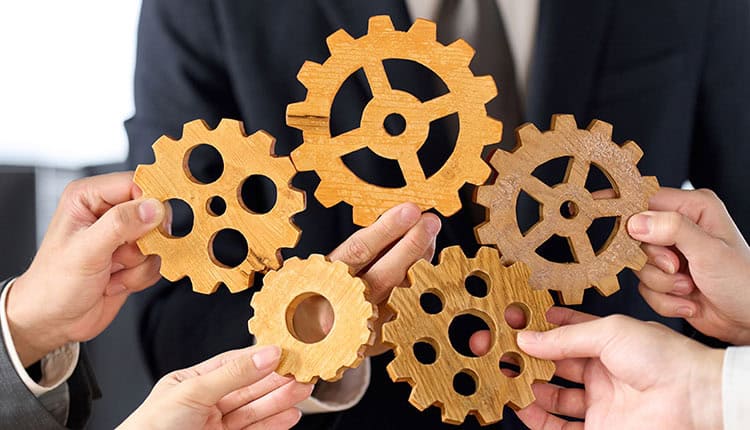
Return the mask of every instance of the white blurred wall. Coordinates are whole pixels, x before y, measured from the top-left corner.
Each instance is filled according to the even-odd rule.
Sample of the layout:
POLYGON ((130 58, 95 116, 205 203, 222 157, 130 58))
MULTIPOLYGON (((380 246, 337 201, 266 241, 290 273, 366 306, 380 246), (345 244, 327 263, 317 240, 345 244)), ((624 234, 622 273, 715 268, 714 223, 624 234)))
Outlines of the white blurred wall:
POLYGON ((127 143, 122 122, 133 113, 132 79, 135 56, 137 22, 140 0, 99 1, 89 0, 64 1, 46 0, 24 0, 20 1, 4 1, 0 7, 0 129, 0 165, 30 165, 76 169, 81 166, 122 162, 127 154, 127 143))

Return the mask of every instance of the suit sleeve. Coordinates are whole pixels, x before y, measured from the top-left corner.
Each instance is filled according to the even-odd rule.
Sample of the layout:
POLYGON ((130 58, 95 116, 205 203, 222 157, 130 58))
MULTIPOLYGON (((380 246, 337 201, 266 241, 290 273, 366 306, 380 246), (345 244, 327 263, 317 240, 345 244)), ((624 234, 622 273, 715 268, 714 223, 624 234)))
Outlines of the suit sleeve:
MULTIPOLYGON (((36 393, 27 379, 18 370, 19 365, 13 361, 14 350, 11 345, 6 344, 6 336, 7 325, 2 311, 3 319, 2 329, 3 335, 0 344, 0 390, 2 397, 0 404, 0 428, 29 429, 46 429, 83 428, 88 420, 90 414, 91 400, 99 396, 98 387, 89 368, 85 353, 75 354, 77 363, 71 375, 65 375, 65 381, 48 390, 39 387, 36 393)), ((0 287, 0 291, 4 292, 9 284, 5 281, 0 287)), ((48 362, 50 369, 60 367, 48 362)))
POLYGON ((750 74, 750 2, 737 0, 714 0, 708 18, 708 26, 695 127, 690 177, 695 187, 706 187, 715 190, 724 202, 745 236, 750 235, 750 201, 747 197, 747 168, 750 163, 750 86, 748 78, 750 74))

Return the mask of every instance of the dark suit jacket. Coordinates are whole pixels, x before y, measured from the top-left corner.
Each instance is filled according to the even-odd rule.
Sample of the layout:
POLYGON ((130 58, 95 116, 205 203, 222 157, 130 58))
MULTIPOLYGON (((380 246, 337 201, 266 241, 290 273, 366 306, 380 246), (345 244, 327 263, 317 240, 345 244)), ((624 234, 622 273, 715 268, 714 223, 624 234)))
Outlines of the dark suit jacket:
MULTIPOLYGON (((70 398, 69 414, 66 426, 61 425, 48 411, 40 401, 25 385, 16 371, 11 362, 5 343, 0 339, 0 401, 0 429, 58 429, 69 428, 76 429, 84 427, 90 415, 92 399, 100 397, 100 393, 86 356, 85 348, 81 344, 81 353, 78 364, 67 382, 70 398)), ((1 282, 0 287, 0 293, 6 286, 7 282, 1 282)))
MULTIPOLYGON (((663 186, 679 187, 688 178, 697 187, 712 187, 725 202, 744 232, 750 231, 750 200, 744 196, 745 168, 750 161, 750 6, 746 0, 660 0, 588 0, 568 1, 542 0, 528 97, 526 118, 545 130, 553 113, 573 113, 582 127, 595 117, 613 123, 615 142, 634 139, 646 152, 639 166, 643 174, 657 175, 663 186)), ((130 139, 130 162, 134 165, 154 161, 150 146, 161 133, 179 137, 182 123, 200 117, 215 125, 222 116, 244 120, 248 132, 263 128, 278 138, 277 152, 285 155, 302 142, 300 132, 285 125, 286 104, 305 99, 305 88, 294 78, 305 59, 321 62, 329 55, 324 39, 340 27, 355 37, 365 34, 369 15, 390 14, 398 30, 411 25, 403 0, 352 1, 144 0, 140 25, 135 84, 136 113, 126 124, 130 139)), ((157 289, 148 297, 142 324, 143 345, 155 376, 184 367, 227 349, 244 346, 251 341, 244 325, 250 314, 250 291, 232 295, 223 290, 209 297, 193 294, 184 280, 173 287, 157 289)), ((329 425, 338 420, 341 428, 438 428, 439 417, 435 409, 421 415, 407 403, 408 384, 392 384, 383 370, 389 355, 374 359, 373 381, 364 400, 352 410, 329 417, 306 419, 305 426, 329 425)), ((293 183, 308 192, 308 210, 294 219, 304 229, 299 246, 285 256, 328 251, 353 231, 350 209, 342 205, 325 210, 311 196, 318 179, 312 173, 301 173, 293 183)), ((659 318, 638 295, 632 275, 625 274, 620 291, 606 299, 587 291, 584 310, 598 314, 622 313, 665 322, 678 329, 690 330, 679 321, 659 318)), ((469 186, 462 190, 466 208, 446 222, 439 238, 439 248, 460 243, 468 253, 477 249, 472 230, 476 208, 468 202, 469 186)), ((331 128, 341 130, 356 124, 367 95, 361 81, 338 95, 331 128)), ((394 87, 424 91, 423 81, 413 70, 396 68, 389 76, 394 87)), ((374 161, 359 167, 378 181, 388 182, 395 173, 374 161)), ((449 142, 444 133, 436 132, 436 154, 449 142)), ((509 413, 502 426, 518 426, 509 413)), ((206 163, 196 168, 216 169, 206 163)))

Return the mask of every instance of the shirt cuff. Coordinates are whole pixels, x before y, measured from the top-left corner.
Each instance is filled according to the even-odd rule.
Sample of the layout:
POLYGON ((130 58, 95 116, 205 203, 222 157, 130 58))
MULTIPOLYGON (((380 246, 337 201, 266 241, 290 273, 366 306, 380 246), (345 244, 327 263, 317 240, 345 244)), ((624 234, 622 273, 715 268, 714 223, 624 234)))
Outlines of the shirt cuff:
POLYGON ((370 361, 368 357, 358 368, 350 369, 345 372, 343 377, 339 381, 331 382, 319 381, 316 385, 313 396, 296 405, 304 414, 310 414, 332 412, 336 412, 348 409, 356 405, 362 398, 366 392, 370 381, 371 373, 370 361))
POLYGON ((17 352, 10 331, 6 311, 7 297, 14 281, 10 281, 0 296, 0 324, 2 331, 2 337, 8 354, 15 370, 26 387, 37 397, 49 392, 58 387, 70 377, 74 371, 79 358, 80 346, 77 342, 67 344, 56 350, 51 352, 41 359, 41 369, 42 379, 38 382, 33 381, 23 366, 17 352))
POLYGON ((726 350, 723 367, 722 386, 723 421, 725 430, 738 430, 747 428, 748 419, 750 419, 750 346, 744 347, 730 347, 726 350))

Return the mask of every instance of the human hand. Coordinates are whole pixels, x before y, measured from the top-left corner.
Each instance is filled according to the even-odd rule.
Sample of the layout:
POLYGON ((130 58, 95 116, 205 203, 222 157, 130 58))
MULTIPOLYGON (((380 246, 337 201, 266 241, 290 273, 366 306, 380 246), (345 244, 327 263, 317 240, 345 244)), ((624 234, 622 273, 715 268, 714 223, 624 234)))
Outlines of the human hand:
MULTIPOLYGON (((531 430, 616 429, 652 428, 659 429, 705 429, 722 428, 721 379, 724 350, 710 349, 657 323, 640 321, 621 315, 599 318, 566 308, 554 307, 547 312, 547 320, 562 326, 546 332, 522 331, 517 338, 519 347, 528 354, 543 359, 555 360, 557 368, 556 375, 573 382, 582 383, 585 389, 565 388, 549 383, 537 383, 532 386, 537 401, 516 413, 531 430), (570 422, 553 414, 585 419, 585 422, 570 422)), ((489 337, 483 335, 472 338, 472 347, 475 353, 480 354, 486 351, 489 337)))
MULTIPOLYGON (((378 305, 378 319, 373 326, 377 337, 374 345, 367 350, 367 355, 376 355, 389 349, 381 343, 381 325, 392 318, 392 314, 384 304, 393 288, 405 282, 407 270, 417 261, 421 259, 431 260, 434 254, 436 237, 441 227, 439 217, 429 213, 422 214, 419 208, 411 203, 405 203, 388 210, 372 225, 357 231, 327 256, 332 261, 341 260, 350 267, 350 273, 362 278, 370 288, 368 299, 371 303, 378 305)), ((312 303, 302 312, 295 313, 294 327, 302 338, 321 339, 329 332, 333 324, 334 316, 325 299, 321 298, 316 302, 312 303)))
POLYGON ((135 200, 142 193, 132 182, 132 171, 87 178, 72 182, 65 190, 42 243, 29 269, 15 281, 8 292, 6 310, 10 331, 17 351, 24 367, 34 363, 50 352, 69 342, 90 340, 105 329, 113 319, 131 292, 139 291, 155 283, 159 278, 160 260, 155 256, 145 257, 136 246, 135 240, 157 226, 165 215, 164 207, 157 199, 135 200))
POLYGON ((713 192, 705 190, 690 191, 662 188, 650 201, 650 211, 635 215, 629 219, 627 226, 630 235, 643 243, 643 248, 649 258, 642 270, 636 273, 640 280, 639 290, 644 298, 655 311, 664 316, 685 318, 690 324, 703 333, 734 344, 750 345, 750 297, 747 293, 750 282, 750 249, 722 203, 713 192))
POLYGON ((119 428, 123 429, 249 429, 288 429, 297 423, 302 413, 293 406, 310 396, 313 386, 299 383, 288 377, 282 377, 273 372, 279 363, 280 349, 275 346, 255 346, 226 352, 193 367, 172 372, 159 380, 145 401, 119 428))

